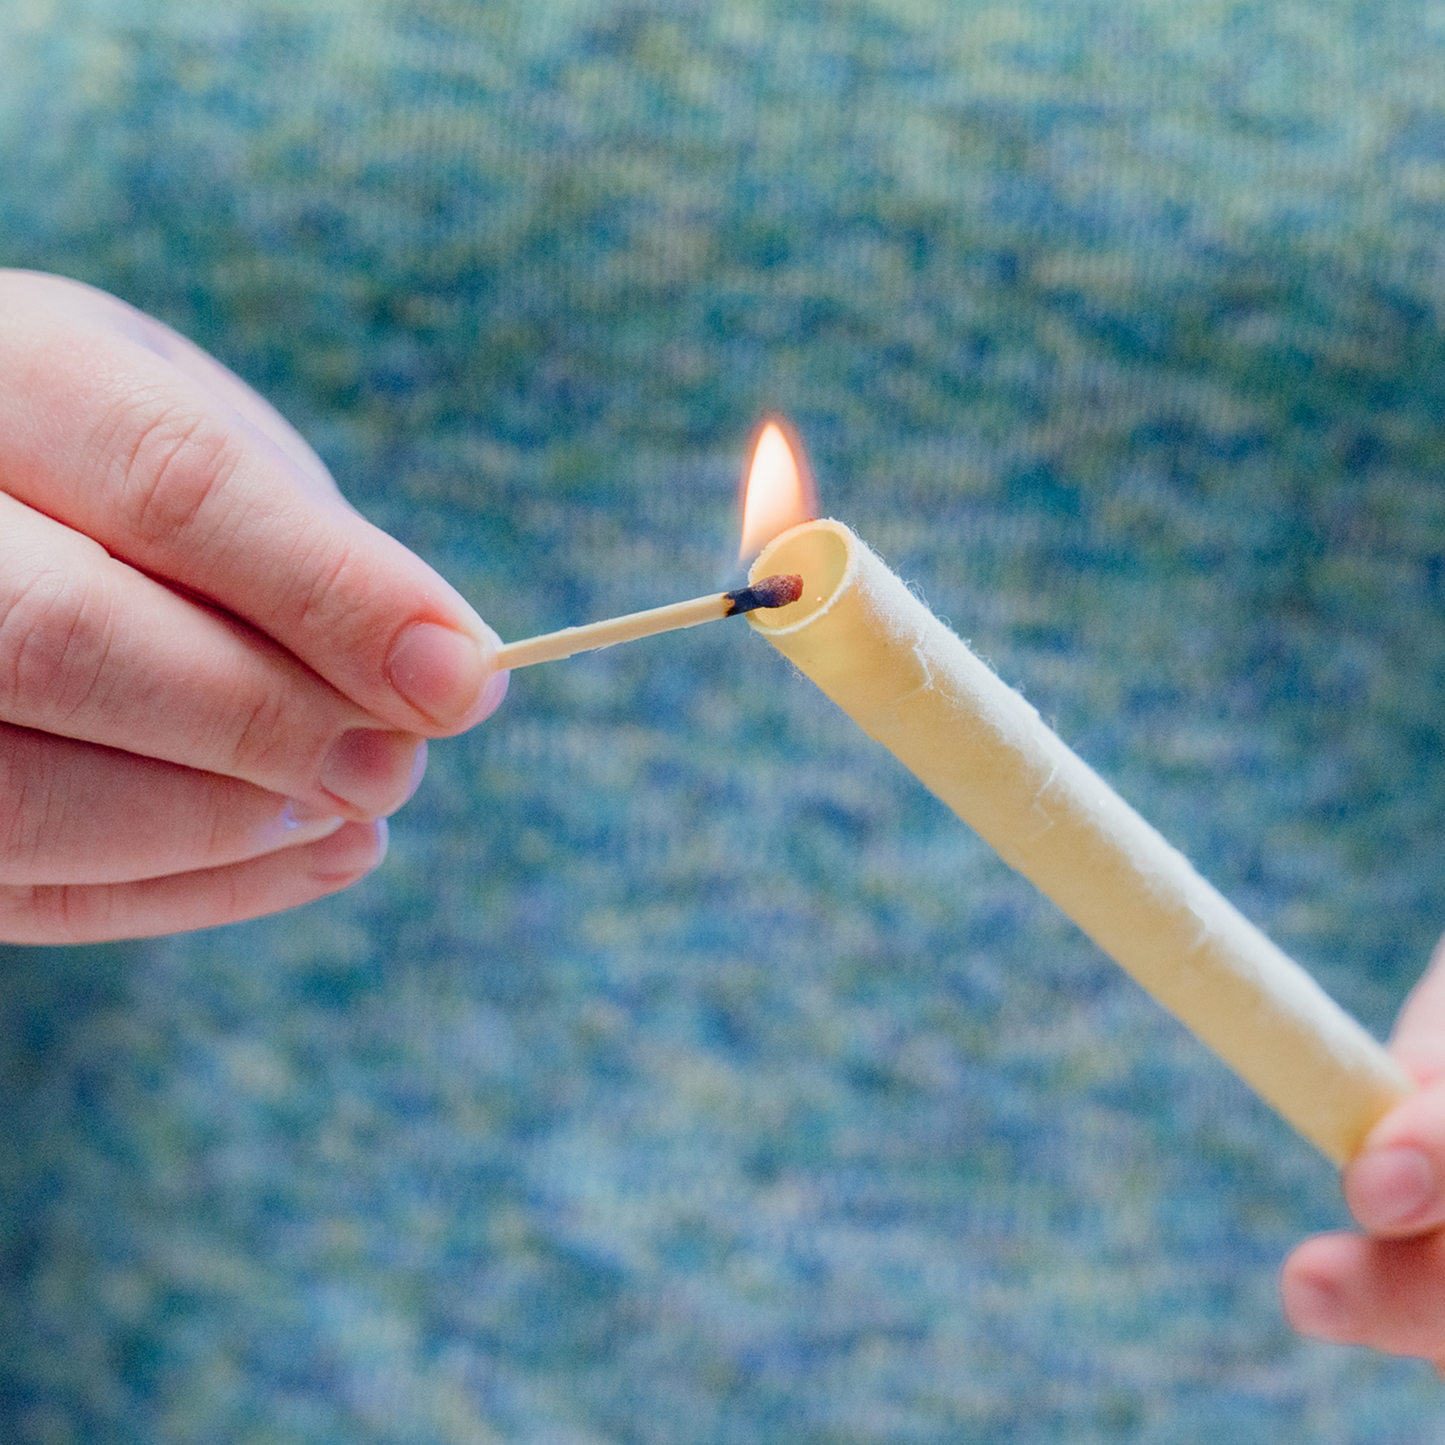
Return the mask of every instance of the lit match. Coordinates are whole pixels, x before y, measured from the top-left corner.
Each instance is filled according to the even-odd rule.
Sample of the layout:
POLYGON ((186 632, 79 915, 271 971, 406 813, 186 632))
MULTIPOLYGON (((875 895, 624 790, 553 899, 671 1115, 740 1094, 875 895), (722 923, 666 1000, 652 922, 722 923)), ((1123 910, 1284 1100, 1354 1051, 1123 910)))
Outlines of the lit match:
POLYGON ((706 596, 509 643, 498 649, 497 662, 498 670, 511 670, 603 648, 649 636, 682 629, 760 609, 775 609, 799 600, 804 586, 800 575, 779 575, 765 577, 742 589, 706 596))

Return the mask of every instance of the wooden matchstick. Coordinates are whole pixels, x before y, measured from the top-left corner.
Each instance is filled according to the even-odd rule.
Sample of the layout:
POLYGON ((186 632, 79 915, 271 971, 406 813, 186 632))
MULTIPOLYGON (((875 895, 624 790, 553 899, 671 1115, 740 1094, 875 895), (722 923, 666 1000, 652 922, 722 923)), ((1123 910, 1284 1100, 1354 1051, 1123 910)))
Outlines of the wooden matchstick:
POLYGON ((798 600, 802 593, 802 577, 795 575, 776 575, 761 579, 746 588, 707 596, 513 642, 500 647, 497 657, 498 670, 512 670, 669 631, 682 629, 763 608, 777 608, 798 600))

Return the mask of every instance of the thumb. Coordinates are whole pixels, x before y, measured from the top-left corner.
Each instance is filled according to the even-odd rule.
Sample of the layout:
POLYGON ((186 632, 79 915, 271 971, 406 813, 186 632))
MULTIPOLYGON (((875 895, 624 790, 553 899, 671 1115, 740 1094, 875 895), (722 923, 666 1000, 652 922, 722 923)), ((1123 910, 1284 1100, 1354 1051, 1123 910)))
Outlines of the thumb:
POLYGON ((1445 942, 1435 948, 1428 968, 1402 1008, 1391 1041, 1391 1052, 1423 1087, 1402 1101, 1369 1133, 1359 1154, 1349 1164, 1342 1179, 1346 1201, 1357 1221, 1376 1237, 1413 1236, 1445 1224, 1445 942))
POLYGON ((1378 1237, 1399 1237, 1419 1234, 1445 1224, 1445 1076, 1403 1100, 1368 1134, 1363 1148, 1347 1167, 1342 1180, 1346 1202, 1359 1225, 1378 1237))

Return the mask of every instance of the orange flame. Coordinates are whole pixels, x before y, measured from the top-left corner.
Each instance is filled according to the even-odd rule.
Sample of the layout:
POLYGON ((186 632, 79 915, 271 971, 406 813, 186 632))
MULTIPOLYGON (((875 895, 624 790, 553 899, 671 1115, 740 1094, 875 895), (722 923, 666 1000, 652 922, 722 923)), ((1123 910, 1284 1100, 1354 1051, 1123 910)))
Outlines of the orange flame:
POLYGON ((818 496, 802 445, 785 422, 768 419, 759 432, 743 493, 742 510, 742 533, 739 557, 742 561, 760 552, 773 538, 793 526, 818 516, 818 496))

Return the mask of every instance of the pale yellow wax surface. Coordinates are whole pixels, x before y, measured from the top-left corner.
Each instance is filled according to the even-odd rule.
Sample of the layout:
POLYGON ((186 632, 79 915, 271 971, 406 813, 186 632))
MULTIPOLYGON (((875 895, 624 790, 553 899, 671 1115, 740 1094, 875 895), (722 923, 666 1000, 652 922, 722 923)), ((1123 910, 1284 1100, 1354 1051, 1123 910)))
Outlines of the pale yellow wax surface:
POLYGON ((1216 1052, 1294 1127, 1339 1165, 1354 1155, 1368 1131, 1412 1085, 1379 1043, 1235 908, 1044 724, 1033 707, 974 655, 850 530, 833 520, 792 527, 769 545, 751 568, 754 578, 786 571, 804 576, 804 596, 785 608, 748 614, 750 623, 999 852, 1006 862, 1030 879, 1158 1000, 1216 1052))

